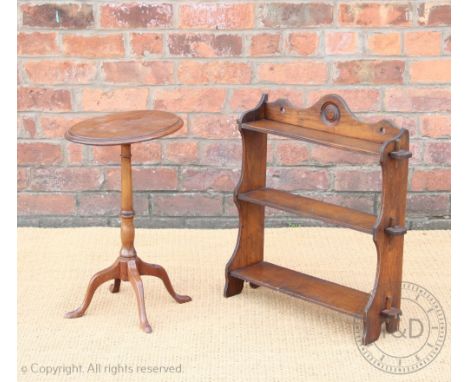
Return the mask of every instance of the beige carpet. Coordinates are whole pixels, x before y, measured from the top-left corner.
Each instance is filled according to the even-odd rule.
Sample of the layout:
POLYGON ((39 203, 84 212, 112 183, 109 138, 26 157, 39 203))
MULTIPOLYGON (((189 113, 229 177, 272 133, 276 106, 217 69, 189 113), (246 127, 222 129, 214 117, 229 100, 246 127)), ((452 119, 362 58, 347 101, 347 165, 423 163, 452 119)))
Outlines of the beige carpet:
MULTIPOLYGON (((450 330, 440 354, 430 365, 418 372, 403 376, 384 373, 370 365, 359 352, 353 334, 353 319, 327 309, 262 288, 254 290, 247 287, 241 295, 226 299, 222 295, 224 283, 224 265, 230 257, 236 241, 237 230, 160 230, 136 229, 136 249, 144 260, 164 265, 177 291, 191 295, 194 301, 179 306, 168 295, 159 280, 145 277, 144 281, 148 316, 155 332, 145 335, 138 327, 136 302, 129 284, 123 283, 120 294, 110 294, 106 284, 98 290, 86 315, 80 319, 68 320, 62 318, 64 313, 80 304, 90 277, 97 271, 111 264, 119 248, 119 230, 110 228, 50 229, 23 228, 18 230, 18 368, 21 381, 250 381, 450 381, 450 330), (143 373, 140 367, 179 366, 174 373, 143 373), (46 366, 58 373, 63 365, 62 374, 46 375, 46 366)), ((367 291, 371 289, 375 267, 375 250, 370 236, 349 230, 329 228, 267 229, 265 259, 308 273, 367 291)), ((423 286, 439 299, 450 323, 450 231, 414 231, 406 236, 404 279, 423 286)))

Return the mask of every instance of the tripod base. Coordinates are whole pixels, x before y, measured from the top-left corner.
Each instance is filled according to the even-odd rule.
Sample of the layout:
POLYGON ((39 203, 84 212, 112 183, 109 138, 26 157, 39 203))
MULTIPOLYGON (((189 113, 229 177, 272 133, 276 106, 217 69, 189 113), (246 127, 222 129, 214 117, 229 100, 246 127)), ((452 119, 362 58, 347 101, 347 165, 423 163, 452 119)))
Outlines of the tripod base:
POLYGON ((95 292, 100 285, 107 281, 114 280, 110 287, 111 293, 117 293, 120 288, 121 281, 129 281, 131 284, 136 296, 138 306, 140 326, 142 330, 149 334, 153 331, 148 321, 145 308, 143 283, 140 276, 154 276, 160 278, 163 282, 168 292, 174 299, 177 303, 183 303, 191 301, 191 297, 177 294, 174 290, 166 271, 163 267, 159 265, 146 263, 137 256, 127 257, 120 256, 111 266, 95 274, 91 279, 82 305, 75 310, 65 314, 65 318, 77 318, 84 315, 92 299, 95 292))

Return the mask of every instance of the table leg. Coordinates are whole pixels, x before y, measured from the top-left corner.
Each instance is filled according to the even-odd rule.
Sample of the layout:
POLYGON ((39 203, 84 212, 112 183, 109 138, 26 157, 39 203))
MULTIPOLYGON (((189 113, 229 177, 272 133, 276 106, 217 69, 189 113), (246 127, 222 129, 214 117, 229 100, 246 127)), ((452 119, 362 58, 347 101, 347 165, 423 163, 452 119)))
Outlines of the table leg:
POLYGON ((138 267, 142 275, 148 275, 160 278, 163 282, 169 294, 173 297, 175 301, 179 303, 183 303, 191 301, 191 297, 184 295, 180 295, 175 292, 166 271, 162 266, 155 264, 150 264, 140 260, 138 264, 138 267))
POLYGON ((130 260, 127 265, 128 265, 128 277, 131 284, 134 290, 136 296, 138 307, 139 313, 140 325, 141 329, 147 333, 151 333, 152 329, 149 323, 147 318, 144 297, 144 290, 142 281, 136 264, 135 260, 130 260))
POLYGON ((119 259, 113 265, 95 274, 91 279, 89 283, 87 291, 83 302, 81 306, 75 310, 65 314, 65 318, 77 318, 83 316, 87 309, 93 297, 95 292, 100 285, 107 281, 120 276, 120 272, 119 259))

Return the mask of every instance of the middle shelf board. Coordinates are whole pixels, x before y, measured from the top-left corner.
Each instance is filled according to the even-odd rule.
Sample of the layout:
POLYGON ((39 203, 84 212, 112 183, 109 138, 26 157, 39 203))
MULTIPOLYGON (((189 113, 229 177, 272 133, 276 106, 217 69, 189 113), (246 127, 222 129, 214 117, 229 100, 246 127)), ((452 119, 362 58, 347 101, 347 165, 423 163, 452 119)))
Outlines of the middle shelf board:
POLYGON ((324 131, 294 125, 265 119, 264 119, 241 124, 243 129, 255 131, 267 134, 277 135, 289 138, 313 142, 319 144, 342 149, 376 155, 380 155, 380 152, 383 142, 377 142, 366 140, 335 134, 324 131))
POLYGON ((345 207, 344 207, 283 191, 270 188, 263 188, 239 194, 238 199, 242 201, 274 208, 297 214, 303 216, 321 220, 330 223, 354 229, 363 232, 373 234, 373 227, 376 222, 377 216, 345 207))

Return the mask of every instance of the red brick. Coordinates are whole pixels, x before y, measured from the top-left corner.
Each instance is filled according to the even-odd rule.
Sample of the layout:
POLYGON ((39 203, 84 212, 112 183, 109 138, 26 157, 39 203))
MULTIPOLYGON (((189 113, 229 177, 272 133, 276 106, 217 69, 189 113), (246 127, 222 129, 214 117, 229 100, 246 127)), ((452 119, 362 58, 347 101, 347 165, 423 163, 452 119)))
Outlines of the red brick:
POLYGON ((173 9, 171 4, 165 4, 161 3, 157 4, 148 4, 128 3, 126 4, 106 4, 100 7, 100 19, 101 27, 106 28, 164 28, 172 25, 173 13, 173 9))
POLYGON ((143 142, 136 145, 132 145, 132 163, 137 164, 152 164, 160 162, 162 158, 162 149, 160 141, 153 141, 151 142, 143 142))
POLYGON ((357 194, 353 193, 344 193, 342 192, 338 193, 334 192, 329 194, 322 192, 312 197, 318 200, 325 201, 325 202, 341 206, 354 209, 373 214, 374 212, 374 194, 372 193, 357 194))
POLYGON ((80 84, 89 83, 95 80, 97 71, 95 63, 87 62, 55 61, 30 61, 24 63, 23 66, 30 82, 41 84, 80 84))
POLYGON ((417 194, 409 193, 407 201, 407 214, 410 216, 419 216, 423 217, 428 216, 441 216, 450 215, 450 200, 449 195, 443 194, 417 194))
POLYGON ((341 84, 360 84, 365 83, 386 84, 403 83, 403 75, 405 68, 405 62, 398 60, 384 61, 362 60, 355 60, 353 61, 339 62, 335 64, 335 73, 334 82, 341 84))
POLYGON ((27 168, 23 168, 19 167, 18 169, 17 167, 17 191, 21 191, 25 190, 28 186, 29 182, 29 169, 27 168))
POLYGON ((196 163, 198 158, 198 145, 196 141, 186 141, 171 141, 165 142, 165 150, 164 161, 167 163, 175 163, 179 164, 196 163))
POLYGON ((451 174, 450 169, 419 169, 415 170, 412 176, 411 187, 411 191, 450 191, 451 187, 451 174))
POLYGON ((67 163, 70 164, 74 164, 76 165, 83 164, 84 159, 83 154, 83 145, 75 144, 69 144, 66 146, 67 158, 67 163))
POLYGON ((221 142, 210 142, 205 144, 200 147, 200 158, 198 164, 204 165, 221 166, 240 166, 242 153, 241 141, 235 142, 221 142))
MULTIPOLYGON (((79 196, 79 205, 77 211, 80 216, 118 216, 120 213, 120 193, 86 193, 79 196)), ((146 195, 135 194, 133 200, 133 207, 137 216, 148 214, 148 199, 146 195)))
POLYGON ((256 57, 257 56, 272 56, 280 54, 280 41, 281 35, 278 33, 261 33, 263 34, 252 35, 250 41, 250 56, 256 57))
POLYGON ((440 142, 426 142, 425 146, 424 159, 425 164, 451 164, 451 145, 450 141, 442 141, 440 142))
POLYGON ((59 51, 57 44, 56 38, 57 34, 50 32, 38 32, 28 33, 22 32, 18 33, 17 40, 17 51, 18 55, 22 56, 33 55, 50 55, 57 54, 59 51))
POLYGON ((179 64, 178 73, 179 82, 183 84, 206 84, 210 83, 219 84, 248 84, 251 80, 251 70, 249 64, 245 63, 222 61, 205 62, 189 61, 184 61, 179 64))
POLYGON ((268 168, 267 173, 267 182, 268 186, 289 191, 300 190, 310 191, 317 190, 324 190, 328 189, 330 180, 327 171, 311 169, 307 167, 292 167, 290 168, 268 168))
POLYGON ((222 110, 225 102, 226 90, 219 88, 193 88, 179 87, 181 88, 169 89, 158 89, 155 97, 154 108, 176 112, 218 112, 222 110))
MULTIPOLYGON (((100 164, 120 164, 120 156, 121 150, 120 146, 104 146, 102 147, 92 147, 93 163, 100 164)), ((140 145, 133 145, 132 148, 133 149, 140 145)), ((132 151, 132 162, 133 160, 133 153, 132 151)))
MULTIPOLYGON (((135 166, 132 170, 133 180, 133 186, 135 191, 162 190, 173 190, 177 189, 178 180, 177 179, 177 170, 174 168, 165 167, 147 168, 143 168, 135 166)), ((120 168, 112 168, 106 171, 106 181, 105 188, 111 190, 120 190, 121 187, 120 168)))
POLYGON ((259 5, 258 10, 258 16, 262 26, 270 28, 299 28, 323 25, 330 25, 333 21, 333 5, 322 3, 302 3, 298 4, 288 3, 268 3, 259 5))
MULTIPOLYGON (((374 89, 338 89, 334 88, 333 93, 341 96, 345 101, 353 112, 367 112, 380 110, 380 94, 378 90, 374 89)), ((330 93, 330 89, 325 89, 321 90, 314 90, 309 93, 308 97, 307 106, 312 105, 318 101, 322 97, 330 93)))
POLYGON ((59 89, 33 88, 29 87, 18 88, 18 97, 17 102, 18 106, 18 110, 23 111, 31 110, 32 111, 71 111, 71 96, 69 90, 59 89))
POLYGON ((342 25, 349 26, 377 27, 382 26, 409 26, 411 21, 410 19, 411 9, 409 4, 375 3, 359 3, 355 2, 353 3, 339 4, 339 21, 342 25))
POLYGON ((152 202, 152 211, 155 216, 218 216, 222 214, 222 200, 221 196, 215 195, 211 196, 194 194, 163 194, 159 195, 154 195, 152 202))
POLYGON ((445 60, 438 60, 422 61, 412 62, 410 65, 410 80, 415 83, 450 83, 451 75, 451 62, 449 58, 445 60))
POLYGON ((195 4, 181 4, 179 11, 179 24, 180 28, 211 29, 247 29, 253 27, 255 19, 254 10, 255 12, 254 4, 242 3, 237 4, 215 3, 202 3, 198 2, 195 4))
POLYGON ((266 92, 269 96, 269 103, 279 98, 284 98, 289 100, 294 106, 300 107, 303 103, 303 94, 302 90, 296 90, 288 88, 273 89, 249 88, 242 89, 233 89, 230 106, 233 111, 244 111, 255 107, 258 103, 262 94, 266 92))
POLYGON ((443 52, 447 54, 450 54, 451 52, 451 37, 450 35, 446 37, 443 42, 443 52))
POLYGON ((380 33, 374 33, 369 35, 367 45, 369 53, 376 55, 401 55, 401 38, 400 33, 396 32, 382 32, 380 33))
POLYGON ((358 33, 354 32, 347 32, 334 31, 330 32, 326 32, 325 36, 326 40, 325 47, 326 54, 332 54, 330 55, 339 54, 350 54, 357 53, 359 48, 358 45, 358 33))
POLYGON ((441 40, 441 33, 436 31, 415 31, 411 32, 406 32, 404 37, 405 41, 405 50, 406 55, 413 56, 436 56, 440 54, 441 46, 440 48, 441 40))
POLYGON ((419 5, 418 10, 418 21, 419 25, 440 26, 447 26, 451 25, 451 4, 437 4, 437 2, 427 2, 419 5))
POLYGON ((58 167, 50 167, 46 168, 33 169, 31 173, 30 190, 35 191, 71 191, 94 190, 99 189, 103 182, 103 180, 99 169, 95 168, 73 167, 66 168, 58 167))
POLYGON ((94 26, 93 6, 90 4, 25 4, 21 6, 23 26, 50 28, 81 29, 88 28, 94 26))
POLYGON ((40 124, 43 137, 52 138, 62 138, 67 130, 73 125, 87 117, 64 116, 60 115, 46 115, 44 116, 40 116, 40 124))
POLYGON ((291 32, 288 36, 288 43, 286 47, 288 53, 295 55, 302 56, 308 56, 317 54, 317 50, 319 45, 319 40, 318 33, 314 32, 291 32))
POLYGON ((18 194, 18 215, 24 216, 33 215, 70 215, 74 213, 75 209, 75 200, 74 196, 67 194, 23 194, 18 194))
POLYGON ((335 170, 335 184, 334 189, 337 191, 381 191, 381 171, 372 171, 352 170, 346 169, 348 170, 335 170))
MULTIPOLYGON (((226 216, 231 216, 238 217, 238 210, 234 203, 232 195, 225 195, 224 198, 224 211, 223 215, 226 216)), ((268 210, 267 208, 266 213, 268 210)))
POLYGON ((424 136, 436 138, 445 137, 449 137, 451 133, 451 120, 450 116, 446 115, 425 115, 420 118, 420 130, 422 135, 424 136))
POLYGON ((239 139, 239 133, 237 129, 237 125, 236 120, 238 116, 227 115, 223 114, 195 114, 190 116, 190 131, 192 136, 196 138, 217 139, 227 139, 232 138, 239 139))
POLYGON ((225 57, 240 56, 242 53, 242 38, 240 35, 228 34, 222 34, 179 33, 175 34, 169 34, 168 39, 168 45, 169 53, 174 56, 199 57, 225 57))
POLYGON ((20 67, 20 65, 17 65, 16 71, 17 85, 18 86, 24 85, 25 84, 25 80, 24 76, 20 67))
POLYGON ((415 140, 419 138, 416 138, 412 140, 411 139, 410 144, 409 150, 412 154, 411 161, 410 164, 415 165, 423 164, 423 144, 424 143, 419 140, 415 140))
POLYGON ((311 145, 301 143, 293 142, 277 142, 275 149, 275 163, 279 165, 295 165, 302 164, 308 162, 309 158, 309 146, 311 145))
POLYGON ((85 88, 82 92, 82 110, 87 111, 104 111, 108 112, 115 111, 126 111, 147 109, 148 88, 130 88, 108 89, 110 90, 91 88, 85 88))
MULTIPOLYGON (((161 143, 157 141, 150 142, 142 142, 132 146, 132 164, 160 163, 162 155, 161 143)), ((120 156, 121 152, 120 146, 103 146, 99 147, 93 147, 93 153, 94 163, 101 164, 119 164, 121 160, 120 156)))
POLYGON ((199 167, 195 168, 183 168, 181 176, 181 190, 186 191, 217 191, 232 192, 236 185, 240 174, 239 169, 228 169, 208 168, 199 167))
POLYGON ((120 196, 116 193, 92 193, 90 194, 84 194, 80 195, 79 200, 79 204, 77 209, 80 216, 118 216, 120 212, 120 196))
POLYGON ((162 34, 158 33, 131 33, 131 44, 133 53, 138 56, 144 56, 161 55, 163 52, 163 38, 162 34))
POLYGON ((60 163, 63 159, 62 150, 60 144, 47 143, 43 143, 35 141, 34 143, 17 143, 18 164, 23 165, 27 164, 39 166, 40 165, 55 164, 60 163))
POLYGON ((174 63, 167 61, 120 61, 116 62, 106 62, 102 64, 103 75, 106 82, 117 83, 146 84, 152 85, 163 84, 168 84, 173 82, 174 68, 174 63))
POLYGON ((323 146, 319 145, 313 145, 311 148, 311 159, 318 164, 322 165, 339 164, 377 164, 379 161, 379 157, 374 155, 369 155, 337 149, 330 147, 323 146))
POLYGON ((63 35, 63 46, 65 55, 78 57, 99 58, 108 58, 123 57, 125 53, 123 42, 123 38, 121 34, 105 35, 63 35))
POLYGON ((386 111, 413 112, 427 112, 450 111, 450 89, 434 88, 424 88, 420 89, 416 88, 390 88, 385 91, 384 103, 386 111))
POLYGON ((253 88, 247 89, 233 89, 231 99, 230 106, 232 111, 241 112, 251 109, 257 105, 262 95, 265 91, 261 89, 253 88))
POLYGON ((32 138, 36 136, 36 134, 37 130, 35 121, 33 118, 27 117, 18 116, 17 119, 17 137, 20 138, 32 138))
POLYGON ((263 63, 258 65, 258 80, 261 82, 265 82, 283 84, 322 84, 326 82, 328 77, 328 72, 326 63, 322 62, 306 62, 294 61, 296 62, 284 63, 263 63))

